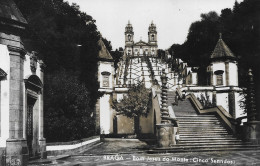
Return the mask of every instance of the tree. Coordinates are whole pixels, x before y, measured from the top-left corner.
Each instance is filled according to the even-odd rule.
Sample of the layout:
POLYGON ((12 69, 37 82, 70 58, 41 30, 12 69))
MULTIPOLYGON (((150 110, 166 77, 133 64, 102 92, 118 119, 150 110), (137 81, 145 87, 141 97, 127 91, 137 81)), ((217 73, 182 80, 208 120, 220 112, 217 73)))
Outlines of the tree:
POLYGON ((123 55, 123 52, 118 50, 117 48, 115 51, 111 51, 111 56, 112 56, 114 60, 115 72, 117 70, 118 66, 119 65, 117 65, 123 55))
POLYGON ((149 89, 147 89, 143 83, 139 83, 136 85, 134 85, 129 89, 128 94, 123 97, 123 99, 118 102, 117 100, 113 100, 112 104, 112 108, 114 108, 118 113, 126 116, 130 118, 134 118, 134 122, 135 134, 139 135, 139 122, 140 116, 142 116, 147 117, 147 116, 149 112, 149 107, 150 95, 151 93, 149 89))
MULTIPOLYGON (((236 0, 233 9, 223 9, 219 17, 216 12, 210 12, 205 14, 201 14, 201 20, 192 23, 190 27, 188 32, 187 39, 183 44, 179 45, 173 44, 168 52, 173 52, 176 54, 174 56, 182 59, 189 63, 190 66, 198 66, 204 68, 209 64, 210 56, 217 42, 219 37, 219 33, 222 32, 222 38, 232 51, 234 55, 238 57, 239 71, 239 84, 242 86, 247 86, 246 80, 248 68, 253 68, 254 75, 260 75, 258 68, 260 62, 260 58, 259 54, 260 50, 260 23, 259 19, 260 11, 260 0, 245 0, 239 4, 236 0)), ((205 73, 200 76, 206 77, 205 73)), ((255 83, 256 85, 260 83, 255 83)))
POLYGON ((77 4, 71 5, 63 0, 15 0, 19 8, 29 23, 24 36, 24 42, 25 46, 28 51, 37 51, 47 67, 44 73, 44 108, 45 134, 48 142, 55 141, 63 141, 83 138, 93 135, 93 122, 90 115, 95 108, 95 104, 100 94, 98 91, 99 86, 97 78, 97 64, 98 60, 97 58, 99 49, 98 42, 100 35, 95 24, 95 20, 89 15, 81 11, 77 4), (59 128, 59 125, 64 126, 59 128))
POLYGON ((93 109, 91 109, 89 104, 90 100, 89 92, 85 85, 79 81, 73 72, 69 73, 64 71, 59 71, 52 74, 54 75, 46 77, 46 81, 49 83, 45 87, 45 95, 49 97, 45 99, 45 105, 49 106, 45 110, 45 133, 50 142, 69 141, 76 140, 87 137, 94 134, 94 126, 95 120, 93 116, 93 109))

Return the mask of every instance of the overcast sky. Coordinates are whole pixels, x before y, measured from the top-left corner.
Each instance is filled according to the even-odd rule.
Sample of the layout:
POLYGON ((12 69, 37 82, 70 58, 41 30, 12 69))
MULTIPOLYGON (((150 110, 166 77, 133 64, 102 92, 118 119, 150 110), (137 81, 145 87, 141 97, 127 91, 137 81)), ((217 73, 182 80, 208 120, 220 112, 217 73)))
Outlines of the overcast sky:
MULTIPOLYGON (((104 37, 111 41, 113 49, 120 47, 124 47, 124 30, 129 19, 132 24, 134 31, 134 38, 135 42, 139 41, 141 37, 143 41, 147 41, 147 36, 149 24, 153 21, 157 25, 158 41, 158 45, 160 49, 168 49, 172 44, 177 43, 182 44, 186 39, 189 27, 191 23, 200 19, 200 13, 207 13, 210 11, 215 11, 219 14, 223 8, 232 8, 236 0, 67 0, 71 3, 74 2, 78 4, 81 10, 92 16, 96 20, 96 24, 103 37, 104 37)), ((242 0, 238 0, 240 3, 242 0)))

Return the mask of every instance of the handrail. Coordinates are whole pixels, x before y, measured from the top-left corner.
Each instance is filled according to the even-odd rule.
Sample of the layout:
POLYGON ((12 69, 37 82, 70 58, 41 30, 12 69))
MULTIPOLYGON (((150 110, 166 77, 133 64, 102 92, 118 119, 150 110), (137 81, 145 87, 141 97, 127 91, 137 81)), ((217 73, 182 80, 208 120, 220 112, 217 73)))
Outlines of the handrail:
POLYGON ((217 106, 212 108, 204 109, 200 102, 198 100, 193 93, 190 94, 186 97, 189 98, 190 98, 196 109, 200 114, 213 113, 217 113, 219 116, 228 127, 229 129, 235 133, 236 129, 236 125, 240 122, 239 121, 235 119, 221 106, 217 106))
POLYGON ((183 95, 179 87, 177 89, 176 87, 176 92, 180 99, 184 98, 183 97, 183 95))

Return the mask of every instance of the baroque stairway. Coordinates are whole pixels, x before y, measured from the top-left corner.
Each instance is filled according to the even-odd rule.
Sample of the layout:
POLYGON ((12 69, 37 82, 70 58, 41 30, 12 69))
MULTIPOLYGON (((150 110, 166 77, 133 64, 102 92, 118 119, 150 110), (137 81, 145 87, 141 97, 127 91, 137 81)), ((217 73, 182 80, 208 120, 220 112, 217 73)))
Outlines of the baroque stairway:
POLYGON ((199 152, 222 151, 241 151, 250 150, 254 151, 256 150, 260 150, 260 146, 253 145, 248 142, 243 142, 242 140, 238 139, 232 134, 227 129, 223 124, 221 120, 214 114, 208 115, 199 115, 196 111, 189 99, 179 100, 177 105, 175 102, 175 92, 171 91, 168 91, 168 104, 173 106, 174 113, 176 117, 179 121, 179 133, 180 139, 177 144, 172 146, 168 148, 157 148, 149 151, 149 153, 168 153, 191 152, 199 152))

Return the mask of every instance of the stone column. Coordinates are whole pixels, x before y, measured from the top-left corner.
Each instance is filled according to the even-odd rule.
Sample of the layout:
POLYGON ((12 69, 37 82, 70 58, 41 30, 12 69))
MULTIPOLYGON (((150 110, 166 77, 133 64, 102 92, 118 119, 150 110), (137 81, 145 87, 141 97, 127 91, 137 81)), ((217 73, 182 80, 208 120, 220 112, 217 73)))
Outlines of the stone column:
POLYGON ((6 142, 6 164, 11 166, 12 165, 27 165, 28 161, 28 152, 27 143, 23 136, 23 110, 23 97, 24 87, 23 83, 24 67, 24 57, 25 51, 20 47, 8 46, 10 54, 10 88, 9 92, 10 94, 10 98, 9 107, 10 105, 9 114, 9 137, 6 142))
POLYGON ((215 86, 213 86, 213 93, 212 102, 213 106, 217 106, 217 92, 215 86))
POLYGON ((230 87, 230 91, 228 93, 229 110, 230 116, 231 114, 233 118, 236 118, 236 108, 235 97, 235 93, 233 87, 230 87))
POLYGON ((167 124, 170 122, 166 119, 170 116, 169 115, 167 101, 167 85, 166 87, 167 82, 167 78, 164 68, 162 71, 161 81, 162 79, 162 87, 161 100, 162 98, 161 103, 162 103, 161 106, 161 119, 162 117, 161 123, 163 124, 167 124))
POLYGON ((40 78, 42 82, 42 89, 38 99, 39 101, 39 142, 41 157, 42 159, 46 159, 47 158, 46 145, 46 139, 44 137, 44 98, 43 94, 44 90, 44 71, 45 65, 41 60, 40 63, 40 78))
POLYGON ((210 85, 214 85, 214 77, 212 63, 210 66, 210 85))
POLYGON ((167 79, 166 74, 164 68, 162 71, 161 81, 162 79, 162 86, 161 103, 161 124, 156 124, 158 134, 157 142, 158 140, 158 146, 163 148, 168 147, 173 144, 176 144, 175 139, 175 133, 177 133, 173 130, 175 129, 173 124, 168 120, 170 120, 168 108, 167 101, 167 88, 166 83, 167 85, 167 79))
POLYGON ((229 86, 229 77, 230 79, 229 74, 229 62, 225 62, 225 70, 226 78, 225 76, 226 82, 226 86, 229 86))
POLYGON ((247 98, 245 99, 249 100, 247 102, 248 107, 247 114, 247 120, 249 120, 245 123, 246 133, 246 140, 251 142, 254 144, 260 144, 260 121, 257 120, 256 117, 257 114, 256 109, 255 97, 254 84, 252 71, 250 68, 248 73, 249 77, 249 85, 247 93, 247 98))

